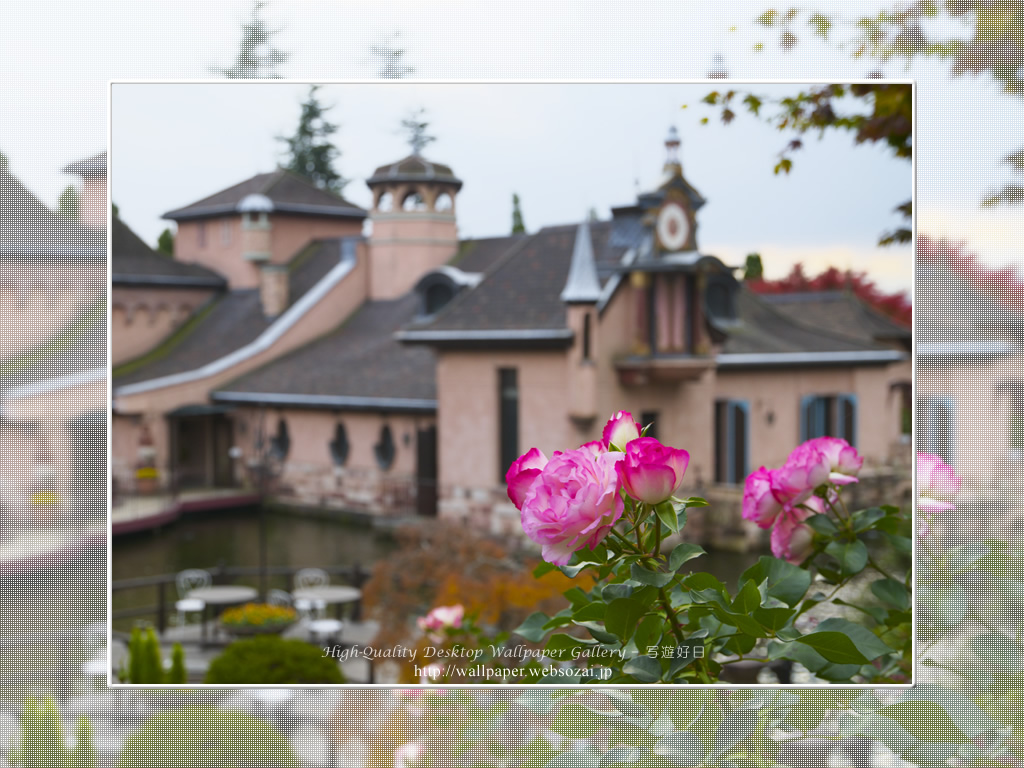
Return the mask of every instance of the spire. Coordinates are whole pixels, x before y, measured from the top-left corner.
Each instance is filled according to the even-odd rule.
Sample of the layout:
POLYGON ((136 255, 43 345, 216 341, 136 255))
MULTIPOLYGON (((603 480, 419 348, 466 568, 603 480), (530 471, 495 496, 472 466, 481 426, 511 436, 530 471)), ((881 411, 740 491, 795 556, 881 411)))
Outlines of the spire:
POLYGON ((597 274, 588 222, 584 221, 578 226, 571 263, 565 286, 560 296, 561 300, 567 303, 595 303, 600 299, 601 289, 597 274))
POLYGON ((669 127, 668 135, 665 141, 666 153, 666 159, 664 167, 664 171, 667 176, 672 176, 676 171, 681 172, 681 162, 679 158, 679 150, 682 143, 675 125, 669 127))

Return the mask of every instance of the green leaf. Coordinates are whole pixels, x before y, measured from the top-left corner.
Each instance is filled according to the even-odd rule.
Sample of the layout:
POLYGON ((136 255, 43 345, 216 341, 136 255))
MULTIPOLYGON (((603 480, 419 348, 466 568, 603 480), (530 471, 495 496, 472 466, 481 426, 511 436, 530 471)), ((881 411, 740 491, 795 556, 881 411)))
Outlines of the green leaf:
POLYGON ((648 648, 659 644, 662 636, 665 620, 662 616, 655 614, 649 614, 640 621, 634 635, 634 641, 639 649, 643 652, 648 648))
POLYGON ((554 732, 571 739, 583 739, 592 737, 599 730, 607 725, 607 719, 580 703, 571 701, 565 703, 559 710, 551 727, 554 732))
POLYGON ((618 640, 616 636, 606 631, 605 626, 593 621, 573 621, 576 625, 587 629, 591 636, 600 643, 605 644, 617 644, 618 640))
POLYGON ((719 756, 723 755, 734 746, 752 735, 757 725, 758 712, 754 710, 737 710, 727 714, 717 729, 715 741, 715 754, 719 756))
POLYGON ((769 9, 756 18, 756 22, 764 26, 771 27, 774 23, 777 16, 777 11, 774 9, 769 9))
POLYGON ((611 583, 605 585, 601 590, 602 599, 609 601, 621 598, 627 598, 631 596, 634 590, 634 586, 620 583, 611 583))
POLYGON ((558 567, 553 564, 546 562, 542 562, 532 571, 534 578, 539 578, 556 569, 558 567))
POLYGON ((619 745, 611 749, 602 756, 599 764, 600 768, 609 768, 616 765, 631 764, 639 761, 642 754, 640 750, 635 747, 627 745, 619 745))
POLYGON ((837 540, 832 542, 826 547, 825 552, 833 557, 839 562, 842 574, 847 576, 856 574, 862 571, 867 564, 868 556, 867 548, 861 540, 847 541, 837 540))
POLYGON ((640 655, 626 662, 622 667, 623 672, 633 677, 638 681, 642 683, 651 683, 658 682, 661 678, 662 671, 660 663, 657 659, 652 658, 645 655, 640 655))
POLYGON ((706 754, 705 748, 696 734, 689 731, 680 731, 668 735, 658 741, 652 750, 655 754, 663 757, 674 766, 685 768, 703 765, 706 754))
POLYGON ((627 691, 623 691, 612 689, 606 689, 603 692, 613 706, 617 709, 624 715, 642 724, 645 729, 653 719, 649 712, 641 705, 634 701, 631 694, 627 691))
POLYGON ((633 563, 630 567, 630 574, 632 579, 646 585, 657 587, 663 587, 671 581, 675 574, 653 571, 642 566, 637 563, 633 563))
POLYGON ((733 612, 745 614, 750 614, 756 609, 761 607, 761 595, 756 582, 749 580, 743 584, 731 606, 733 612))
POLYGON ((709 506, 709 502, 705 499, 701 497, 690 497, 682 501, 686 508, 696 508, 709 506))
POLYGON ((675 508, 671 502, 665 501, 655 506, 655 512, 662 523, 670 532, 675 533, 680 529, 678 517, 675 508))
POLYGON ((606 607, 600 601, 594 601, 581 606, 572 613, 572 619, 575 621, 604 621, 606 607))
POLYGON ((547 691, 540 689, 530 688, 516 699, 516 703, 534 713, 540 715, 545 715, 551 712, 560 698, 555 696, 553 691, 547 691))
POLYGON ((671 552, 669 558, 669 569, 673 572, 677 572, 683 564, 706 553, 703 548, 695 544, 683 542, 677 545, 671 552))
POLYGON ((512 632, 531 642, 539 642, 547 633, 543 628, 549 619, 547 615, 541 612, 535 612, 528 617, 522 624, 512 632))
POLYGON ((573 565, 566 565, 558 566, 558 569, 565 575, 570 578, 574 578, 581 571, 593 563, 587 562, 583 562, 573 565))
POLYGON ((544 768, 599 768, 599 761, 596 755, 588 749, 579 749, 563 753, 557 756, 545 764, 544 768))
POLYGON ((758 608, 753 611, 752 615, 755 620, 764 627, 773 631, 777 631, 786 625, 794 615, 795 610, 786 608, 758 608))
POLYGON ((618 598, 608 604, 605 615, 605 628, 625 642, 631 637, 639 620, 646 612, 646 608, 640 601, 630 598, 618 598))
POLYGON ((751 580, 759 584, 763 581, 767 581, 766 595, 777 598, 790 607, 795 606, 803 597, 811 583, 811 573, 783 560, 766 556, 761 556, 758 562, 742 573, 741 580, 751 580))
POLYGON ((841 618, 830 618, 820 623, 816 632, 797 638, 797 642, 803 643, 812 647, 828 661, 839 664, 864 664, 892 651, 881 639, 862 626, 841 618))
POLYGON ((816 514, 808 518, 804 522, 808 525, 816 532, 824 536, 831 537, 837 535, 839 530, 831 518, 823 514, 816 514))
POLYGON ((854 512, 851 517, 851 521, 854 531, 858 533, 866 530, 886 516, 886 512, 882 509, 878 507, 871 507, 854 512))
POLYGON ((871 586, 871 590, 874 595, 884 602, 893 606, 900 610, 908 610, 910 606, 910 600, 908 592, 905 586, 901 582, 887 578, 872 582, 871 586))

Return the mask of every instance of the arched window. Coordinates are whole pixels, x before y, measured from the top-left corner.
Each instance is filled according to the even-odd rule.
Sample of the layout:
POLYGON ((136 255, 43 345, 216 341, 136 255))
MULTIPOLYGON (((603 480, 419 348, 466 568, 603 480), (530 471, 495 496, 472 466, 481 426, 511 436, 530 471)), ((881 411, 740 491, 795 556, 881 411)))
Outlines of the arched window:
POLYGON ((452 210, 453 206, 453 200, 450 194, 446 193, 441 193, 435 201, 435 211, 442 212, 447 212, 452 210))
POLYGON ((413 191, 406 195, 402 203, 402 207, 403 211, 422 211, 427 209, 425 200, 419 192, 413 191))
POLYGON ((335 430, 334 438, 329 444, 330 455, 334 464, 339 467, 343 466, 346 463, 349 452, 349 444, 344 424, 338 423, 335 430))
POLYGON ((285 420, 280 417, 275 435, 271 438, 269 452, 271 457, 278 460, 284 460, 288 455, 290 448, 290 438, 285 420))
POLYGON ((390 192, 384 192, 378 200, 377 205, 378 212, 389 212, 393 210, 394 206, 394 195, 390 192))
POLYGON ((389 469, 393 463, 395 456, 396 448, 389 425, 385 424, 381 428, 379 441, 374 447, 375 456, 379 467, 383 470, 389 469))

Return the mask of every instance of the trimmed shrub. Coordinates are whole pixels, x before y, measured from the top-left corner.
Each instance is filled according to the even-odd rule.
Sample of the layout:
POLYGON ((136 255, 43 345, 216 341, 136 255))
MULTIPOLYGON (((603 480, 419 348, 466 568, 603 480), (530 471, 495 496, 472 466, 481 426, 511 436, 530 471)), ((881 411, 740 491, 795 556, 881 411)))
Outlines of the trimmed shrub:
POLYGON ((271 635, 236 641, 210 663, 205 680, 206 684, 340 684, 345 682, 337 661, 323 656, 321 649, 302 640, 286 639, 271 635))
POLYGON ((92 735, 91 723, 84 717, 79 719, 74 749, 69 749, 65 741, 62 718, 52 698, 39 702, 33 699, 26 699, 21 719, 22 733, 19 745, 12 747, 8 755, 8 763, 15 768, 96 768, 96 753, 92 735))
POLYGON ((300 763, 284 736, 266 722, 243 712, 219 710, 208 706, 194 706, 174 711, 160 713, 149 718, 139 730, 125 740, 119 755, 118 768, 223 768, 227 766, 245 766, 249 768, 300 768, 300 763))

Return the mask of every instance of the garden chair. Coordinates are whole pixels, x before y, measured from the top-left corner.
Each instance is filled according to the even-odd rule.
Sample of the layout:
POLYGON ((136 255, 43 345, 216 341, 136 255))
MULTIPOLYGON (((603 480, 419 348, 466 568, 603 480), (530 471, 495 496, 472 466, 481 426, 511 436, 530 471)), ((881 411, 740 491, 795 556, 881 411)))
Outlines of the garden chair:
POLYGON ((201 618, 205 608, 205 603, 202 599, 187 597, 192 590, 212 585, 212 578, 209 572, 199 569, 188 569, 177 573, 176 584, 179 598, 175 604, 179 626, 185 626, 187 614, 196 612, 201 618))
MULTIPOLYGON (((317 568, 303 568, 296 573, 294 581, 296 590, 307 589, 329 585, 330 579, 328 575, 324 570, 317 568)), ((311 618, 313 614, 318 612, 326 606, 322 601, 297 598, 292 601, 292 605, 303 619, 311 618)))

